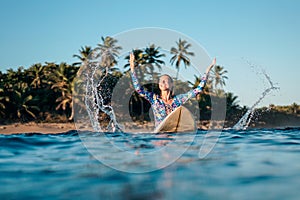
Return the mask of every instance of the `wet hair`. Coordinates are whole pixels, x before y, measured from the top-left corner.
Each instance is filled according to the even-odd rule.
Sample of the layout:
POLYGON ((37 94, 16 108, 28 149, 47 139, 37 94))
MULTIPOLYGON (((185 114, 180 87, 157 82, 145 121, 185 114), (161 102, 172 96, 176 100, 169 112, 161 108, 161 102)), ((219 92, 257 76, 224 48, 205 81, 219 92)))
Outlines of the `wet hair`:
POLYGON ((173 81, 174 82, 172 77, 171 76, 167 74, 162 74, 164 75, 161 75, 159 79, 163 76, 167 76, 173 85, 173 81))

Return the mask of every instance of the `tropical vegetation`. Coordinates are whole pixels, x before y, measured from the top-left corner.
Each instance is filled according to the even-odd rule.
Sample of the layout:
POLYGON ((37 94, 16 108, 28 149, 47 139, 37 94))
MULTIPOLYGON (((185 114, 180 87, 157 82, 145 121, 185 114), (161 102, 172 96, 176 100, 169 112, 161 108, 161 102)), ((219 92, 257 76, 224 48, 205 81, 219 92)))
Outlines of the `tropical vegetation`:
MULTIPOLYGON (((0 124, 31 121, 42 122, 67 122, 74 120, 74 106, 75 80, 82 66, 86 65, 90 58, 99 59, 102 71, 99 77, 101 80, 98 88, 99 94, 107 94, 103 102, 109 106, 112 90, 118 81, 129 69, 128 63, 121 68, 117 67, 121 47, 116 39, 109 37, 101 37, 101 42, 94 49, 89 46, 80 47, 79 54, 72 55, 79 61, 71 64, 63 62, 59 63, 47 62, 34 64, 28 68, 20 67, 15 70, 11 68, 4 72, 0 72, 0 124)), ((227 78, 227 71, 224 66, 215 66, 205 89, 201 95, 197 96, 196 100, 199 107, 201 120, 209 120, 211 115, 212 108, 211 103, 211 97, 223 99, 226 99, 226 117, 227 121, 237 121, 239 118, 248 108, 242 107, 238 104, 238 97, 232 93, 225 93, 221 88, 226 85, 227 78)), ((166 63, 164 59, 166 56, 156 44, 151 44, 142 49, 134 49, 133 52, 136 58, 137 72, 138 76, 142 79, 149 78, 156 79, 166 63)), ((188 41, 179 39, 170 50, 171 58, 169 64, 176 69, 176 87, 191 87, 195 88, 201 81, 201 77, 194 76, 195 80, 183 82, 177 78, 181 67, 188 67, 190 64, 190 57, 196 55, 189 50, 191 46, 188 41)), ((141 121, 150 121, 149 113, 150 104, 142 98, 137 93, 133 93, 130 100, 129 105, 130 114, 134 120, 141 121)), ((296 115, 300 115, 300 106, 295 103, 289 106, 281 106, 269 105, 271 109, 296 115)), ((148 84, 144 86, 149 90, 159 92, 157 84, 148 84)), ((105 112, 100 110, 100 119, 105 120, 107 117, 105 112)), ((124 58, 128 60, 129 56, 124 58)))

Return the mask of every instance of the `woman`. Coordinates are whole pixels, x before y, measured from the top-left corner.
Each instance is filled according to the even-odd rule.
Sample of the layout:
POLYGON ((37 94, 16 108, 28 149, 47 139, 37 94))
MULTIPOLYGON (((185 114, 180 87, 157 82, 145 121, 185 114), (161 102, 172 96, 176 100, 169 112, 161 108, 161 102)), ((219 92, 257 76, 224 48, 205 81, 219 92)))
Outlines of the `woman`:
POLYGON ((135 65, 134 64, 135 59, 133 53, 131 53, 129 62, 130 62, 131 75, 134 87, 137 92, 143 97, 149 101, 153 110, 156 128, 167 116, 169 114, 178 107, 185 103, 189 99, 194 97, 202 91, 206 83, 207 78, 209 73, 211 69, 216 63, 216 59, 214 59, 211 65, 207 68, 206 72, 202 78, 200 83, 195 89, 191 90, 185 94, 173 95, 173 80, 170 76, 166 74, 161 76, 159 80, 159 88, 161 92, 159 95, 152 92, 146 91, 139 83, 136 75, 134 69, 135 65))

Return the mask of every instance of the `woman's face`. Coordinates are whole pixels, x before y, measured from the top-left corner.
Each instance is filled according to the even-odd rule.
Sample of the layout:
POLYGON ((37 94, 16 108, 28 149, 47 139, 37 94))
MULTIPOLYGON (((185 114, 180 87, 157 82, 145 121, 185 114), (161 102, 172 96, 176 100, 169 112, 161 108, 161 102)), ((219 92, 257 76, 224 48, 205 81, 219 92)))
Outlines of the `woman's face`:
POLYGON ((169 77, 164 75, 160 77, 159 82, 159 87, 161 91, 163 91, 172 90, 173 86, 173 84, 169 77))

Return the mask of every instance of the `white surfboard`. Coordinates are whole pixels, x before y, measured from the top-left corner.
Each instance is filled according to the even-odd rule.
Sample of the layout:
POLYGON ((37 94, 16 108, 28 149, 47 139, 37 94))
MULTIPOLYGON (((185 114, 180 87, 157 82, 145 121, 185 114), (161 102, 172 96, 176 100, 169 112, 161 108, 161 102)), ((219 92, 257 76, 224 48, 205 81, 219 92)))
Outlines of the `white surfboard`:
POLYGON ((196 131, 196 124, 193 116, 189 110, 183 106, 181 106, 177 108, 171 113, 155 128, 154 133, 165 132, 192 132, 196 131))

